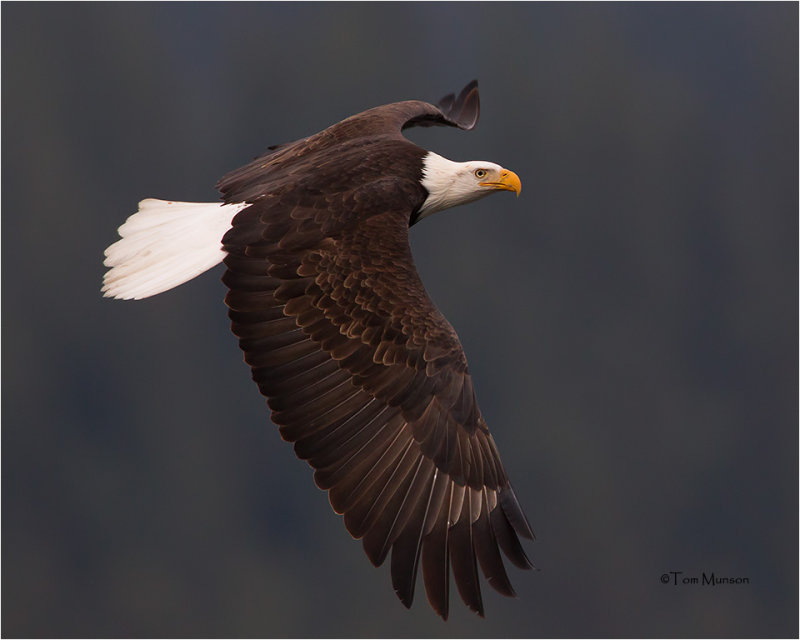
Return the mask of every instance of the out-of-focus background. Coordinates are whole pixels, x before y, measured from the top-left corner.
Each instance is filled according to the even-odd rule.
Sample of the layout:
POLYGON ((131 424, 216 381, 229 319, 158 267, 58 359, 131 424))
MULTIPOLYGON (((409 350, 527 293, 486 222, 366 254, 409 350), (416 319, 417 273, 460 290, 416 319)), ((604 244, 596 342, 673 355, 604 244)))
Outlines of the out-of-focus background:
POLYGON ((798 627, 798 4, 366 4, 13 4, 2 6, 2 632, 4 636, 315 636, 328 637, 467 636, 795 636, 798 627), (428 608, 421 581, 410 613, 394 597, 387 568, 374 569, 273 425, 228 326, 220 268, 174 291, 138 303, 101 299, 102 253, 142 197, 213 201, 216 179, 277 143, 308 135, 365 108, 402 99, 436 100, 477 77, 481 85, 482 121, 474 132, 430 128, 408 132, 412 140, 456 160, 489 159, 516 170, 525 185, 519 200, 504 194, 429 218, 411 231, 413 252, 427 289, 463 339, 481 405, 538 538, 526 547, 540 572, 509 570, 520 599, 506 600, 484 585, 487 618, 480 621, 451 593, 451 620, 445 624, 428 608), (702 574, 749 583, 704 586, 702 574))

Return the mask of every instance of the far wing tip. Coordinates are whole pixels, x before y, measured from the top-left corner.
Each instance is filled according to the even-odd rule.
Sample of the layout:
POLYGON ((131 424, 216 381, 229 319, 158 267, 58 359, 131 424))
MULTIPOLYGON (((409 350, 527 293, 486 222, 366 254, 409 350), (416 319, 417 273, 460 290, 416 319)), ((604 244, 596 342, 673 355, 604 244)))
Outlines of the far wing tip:
POLYGON ((442 98, 437 105, 444 115, 461 129, 470 130, 476 126, 480 115, 480 104, 477 78, 470 82, 462 89, 457 98, 451 93, 442 98))

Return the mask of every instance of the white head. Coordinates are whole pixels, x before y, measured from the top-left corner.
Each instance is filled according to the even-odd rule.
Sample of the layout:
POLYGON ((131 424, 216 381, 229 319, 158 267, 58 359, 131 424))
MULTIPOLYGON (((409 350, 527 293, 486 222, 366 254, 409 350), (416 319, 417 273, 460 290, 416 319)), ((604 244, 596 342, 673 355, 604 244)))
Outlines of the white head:
POLYGON ((518 196, 521 190, 521 182, 516 174, 494 163, 481 161, 454 162, 429 151, 423 161, 423 178, 421 182, 429 194, 417 216, 416 221, 442 210, 477 200, 499 190, 515 191, 518 196))

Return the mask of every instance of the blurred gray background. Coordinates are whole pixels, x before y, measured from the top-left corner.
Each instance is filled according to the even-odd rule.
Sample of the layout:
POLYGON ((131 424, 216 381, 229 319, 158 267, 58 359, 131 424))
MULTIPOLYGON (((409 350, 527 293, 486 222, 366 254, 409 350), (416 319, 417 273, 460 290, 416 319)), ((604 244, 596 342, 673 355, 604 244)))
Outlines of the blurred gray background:
POLYGON ((794 636, 798 628, 798 4, 6 4, 2 8, 2 553, 3 636, 321 636, 326 637, 439 636, 794 636), (477 77, 481 85, 482 119, 476 131, 411 130, 411 139, 455 160, 490 159, 517 171, 525 185, 519 200, 504 194, 427 219, 410 233, 416 262, 431 295, 461 335, 483 410, 538 538, 526 548, 541 572, 509 571, 520 598, 507 601, 484 584, 487 618, 480 621, 451 593, 451 620, 445 624, 428 607, 421 581, 410 613, 394 597, 387 566, 375 570, 272 424, 228 326, 220 268, 178 289, 139 303, 101 299, 102 253, 142 197, 214 201, 216 179, 275 144, 308 135, 362 109, 402 99, 436 100, 477 77), (660 583, 666 572, 748 578, 750 584, 709 586, 660 583))

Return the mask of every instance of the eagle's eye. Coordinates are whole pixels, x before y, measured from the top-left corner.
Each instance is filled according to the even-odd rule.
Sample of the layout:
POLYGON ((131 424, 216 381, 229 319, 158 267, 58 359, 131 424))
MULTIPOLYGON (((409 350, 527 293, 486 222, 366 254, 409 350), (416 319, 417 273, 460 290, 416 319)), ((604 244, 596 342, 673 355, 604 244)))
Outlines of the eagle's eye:
POLYGON ((476 178, 481 179, 485 178, 488 172, 484 169, 478 169, 476 170, 475 170, 474 174, 476 178))

